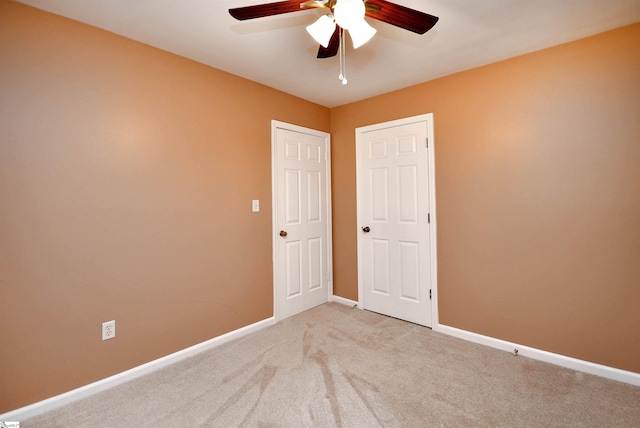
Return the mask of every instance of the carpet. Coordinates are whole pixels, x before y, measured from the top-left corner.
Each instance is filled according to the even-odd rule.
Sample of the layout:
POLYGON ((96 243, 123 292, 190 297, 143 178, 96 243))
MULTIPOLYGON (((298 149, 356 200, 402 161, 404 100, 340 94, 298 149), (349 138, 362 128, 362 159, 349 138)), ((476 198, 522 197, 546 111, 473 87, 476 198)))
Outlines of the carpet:
POLYGON ((640 427, 640 387, 630 385, 570 370, 440 334, 427 328, 378 314, 334 303, 328 303, 282 321, 277 324, 122 385, 23 422, 21 427, 234 427, 617 427, 640 427))

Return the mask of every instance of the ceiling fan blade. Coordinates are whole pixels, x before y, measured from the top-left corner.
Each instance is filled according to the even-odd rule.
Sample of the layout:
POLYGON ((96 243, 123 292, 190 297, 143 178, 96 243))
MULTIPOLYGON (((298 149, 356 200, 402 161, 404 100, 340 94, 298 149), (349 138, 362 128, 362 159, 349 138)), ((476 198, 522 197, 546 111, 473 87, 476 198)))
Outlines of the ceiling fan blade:
POLYGON ((366 16, 391 24, 418 34, 423 34, 432 28, 437 22, 439 18, 425 13, 383 0, 368 0, 366 5, 372 5, 366 9, 366 16))
POLYGON ((329 58, 335 56, 338 52, 340 41, 340 32, 342 29, 338 26, 337 26, 326 48, 324 48, 321 44, 318 51, 317 58, 329 58))
POLYGON ((231 16, 239 20, 245 20, 264 17, 281 14, 305 10, 307 9, 301 6, 300 0, 286 0, 275 2, 229 9, 229 12, 231 16))

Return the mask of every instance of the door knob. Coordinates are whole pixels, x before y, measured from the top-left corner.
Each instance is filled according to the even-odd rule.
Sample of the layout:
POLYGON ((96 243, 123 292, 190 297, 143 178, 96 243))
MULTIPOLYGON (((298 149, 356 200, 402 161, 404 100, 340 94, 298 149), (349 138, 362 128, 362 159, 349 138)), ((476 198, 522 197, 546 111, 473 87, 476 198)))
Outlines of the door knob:
POLYGON ((287 232, 283 230, 281 230, 279 234, 280 236, 284 238, 285 237, 287 236, 287 232))
POLYGON ((364 227, 362 227, 363 232, 367 233, 370 232, 370 227, 366 226, 364 227))

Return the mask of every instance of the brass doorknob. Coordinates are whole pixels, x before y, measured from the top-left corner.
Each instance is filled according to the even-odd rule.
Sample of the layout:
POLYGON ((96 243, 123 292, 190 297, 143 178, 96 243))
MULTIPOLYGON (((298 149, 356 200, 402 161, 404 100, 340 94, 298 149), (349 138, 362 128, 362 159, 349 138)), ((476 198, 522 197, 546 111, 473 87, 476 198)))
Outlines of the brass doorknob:
POLYGON ((287 236, 287 232, 283 230, 281 230, 279 234, 280 236, 284 238, 285 237, 287 236))
POLYGON ((370 227, 366 226, 364 227, 362 227, 363 232, 367 233, 370 232, 370 227))

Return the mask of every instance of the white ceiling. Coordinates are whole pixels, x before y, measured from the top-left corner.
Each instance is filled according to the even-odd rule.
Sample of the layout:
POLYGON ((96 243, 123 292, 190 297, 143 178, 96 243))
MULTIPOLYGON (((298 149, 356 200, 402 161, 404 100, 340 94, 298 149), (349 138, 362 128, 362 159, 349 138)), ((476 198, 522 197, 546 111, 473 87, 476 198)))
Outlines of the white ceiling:
POLYGON ((227 13, 229 8, 265 3, 272 0, 18 0, 26 4, 84 22, 260 83, 328 107, 333 107, 420 83, 457 72, 548 47, 640 21, 640 0, 397 0, 393 2, 440 17, 439 21, 432 30, 421 36, 373 19, 366 20, 379 31, 370 42, 356 51, 347 39, 346 65, 349 84, 344 87, 338 79, 339 66, 337 57, 329 59, 316 59, 318 46, 305 30, 305 26, 315 21, 326 9, 315 9, 247 21, 237 21, 227 13))

